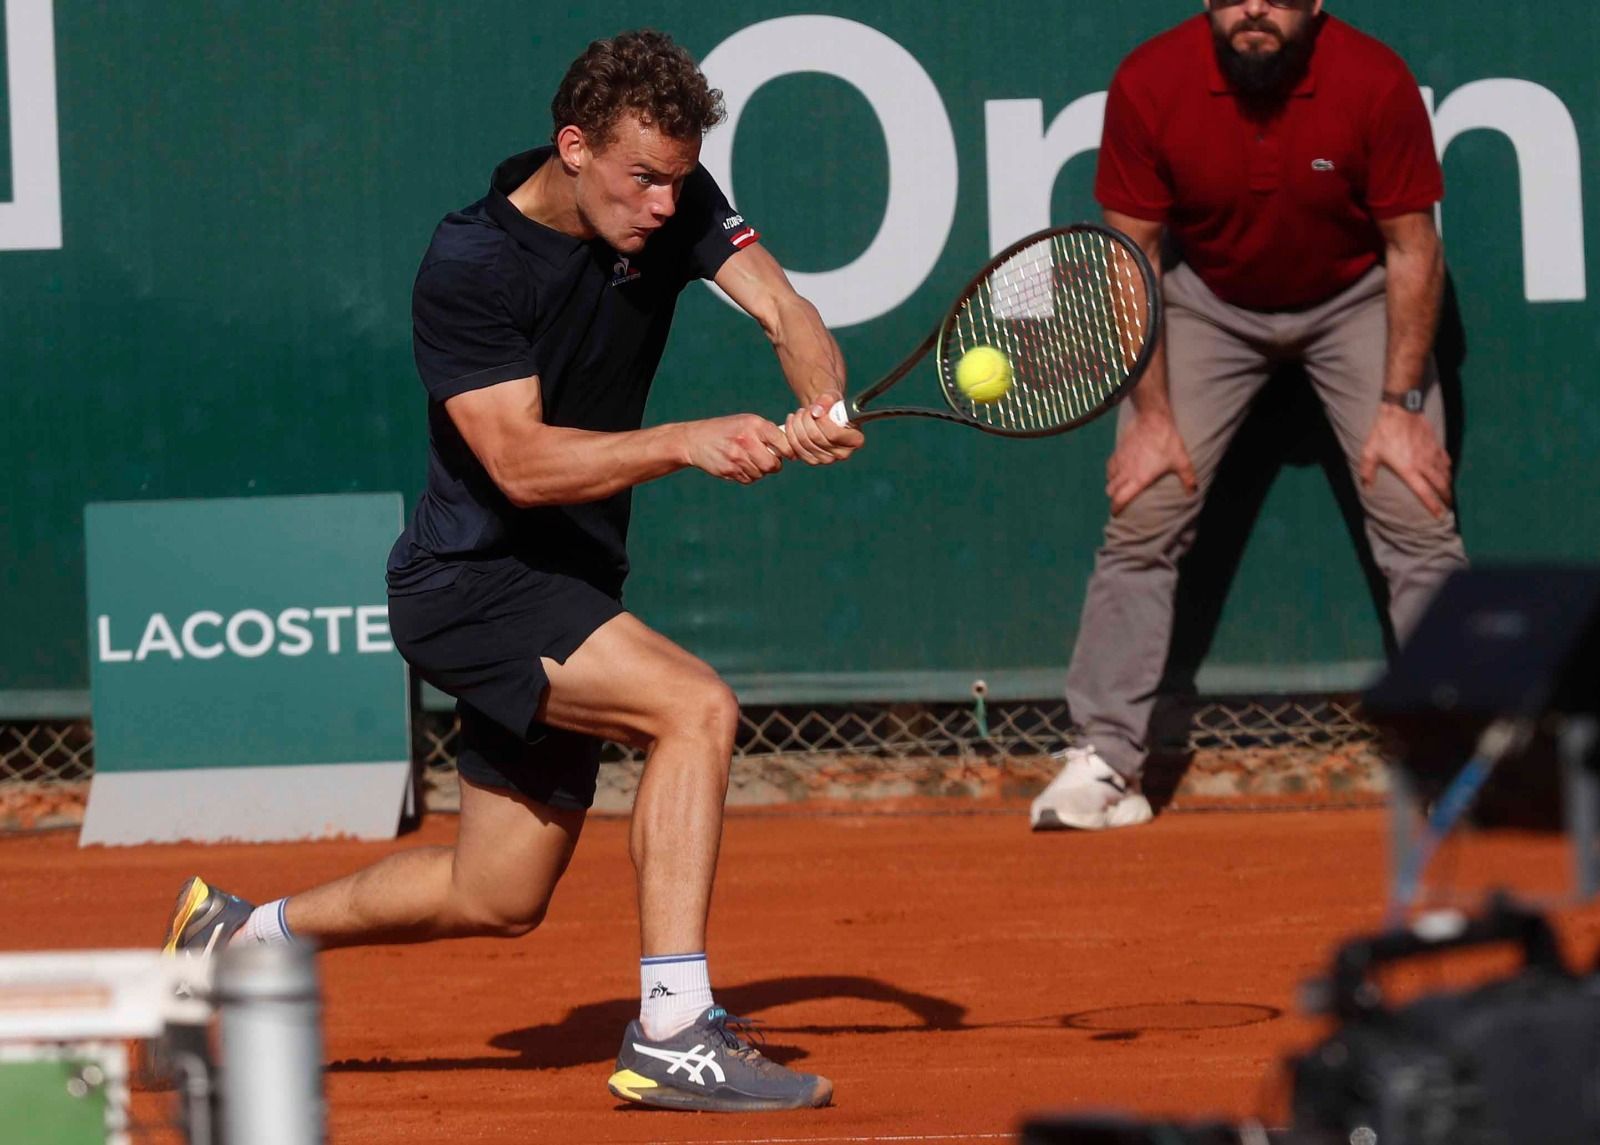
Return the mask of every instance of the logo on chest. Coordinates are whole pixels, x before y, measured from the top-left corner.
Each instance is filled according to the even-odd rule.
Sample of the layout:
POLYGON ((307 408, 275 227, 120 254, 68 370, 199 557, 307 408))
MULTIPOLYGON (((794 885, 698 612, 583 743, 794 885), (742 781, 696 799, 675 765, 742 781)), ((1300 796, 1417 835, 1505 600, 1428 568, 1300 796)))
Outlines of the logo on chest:
POLYGON ((607 286, 618 286, 635 280, 641 277, 641 270, 633 265, 628 257, 619 255, 612 267, 612 276, 607 286))
POLYGON ((1335 163, 1331 160, 1324 158, 1317 158, 1312 160, 1310 166, 1313 171, 1322 172, 1333 172, 1336 168, 1335 163))

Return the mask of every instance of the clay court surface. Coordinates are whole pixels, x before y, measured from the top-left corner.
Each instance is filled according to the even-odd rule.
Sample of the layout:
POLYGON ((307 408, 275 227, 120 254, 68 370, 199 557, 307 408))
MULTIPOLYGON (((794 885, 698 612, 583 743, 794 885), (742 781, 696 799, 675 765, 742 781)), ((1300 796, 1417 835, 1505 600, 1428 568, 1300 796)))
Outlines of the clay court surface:
MULTIPOLYGON (((1026 1112, 1124 1110, 1151 1117, 1288 1117, 1282 1057, 1315 1039, 1324 1027, 1297 1011, 1297 990, 1341 939, 1378 923, 1386 869, 1384 813, 1378 810, 1177 813, 1144 828, 1099 835, 1029 835, 1023 805, 965 807, 947 800, 936 807, 881 813, 740 812, 729 818, 713 919, 710 964, 721 1004, 764 1022, 771 1056, 833 1077, 837 1105, 824 1111, 756 1116, 671 1114, 620 1107, 604 1088, 623 1025, 637 1007, 637 944, 625 819, 595 817, 544 927, 523 939, 340 951, 322 957, 331 1138, 336 1142, 952 1142, 1008 1139, 1026 1112)), ((78 850, 73 831, 0 838, 0 945, 11 950, 140 946, 155 943, 179 881, 196 871, 243 895, 264 900, 348 871, 397 847, 452 840, 454 817, 436 814, 400 842, 78 850)), ((1559 837, 1494 832, 1447 850, 1440 865, 1466 887, 1502 882, 1529 893, 1568 887, 1567 846, 1559 837)), ((1600 945, 1600 910, 1588 907, 1557 916, 1570 958, 1590 966, 1600 945)), ((1395 997, 1458 980, 1468 971, 1459 963, 1410 970, 1389 985, 1395 997)), ((1480 959, 1471 974, 1498 972, 1480 959)))

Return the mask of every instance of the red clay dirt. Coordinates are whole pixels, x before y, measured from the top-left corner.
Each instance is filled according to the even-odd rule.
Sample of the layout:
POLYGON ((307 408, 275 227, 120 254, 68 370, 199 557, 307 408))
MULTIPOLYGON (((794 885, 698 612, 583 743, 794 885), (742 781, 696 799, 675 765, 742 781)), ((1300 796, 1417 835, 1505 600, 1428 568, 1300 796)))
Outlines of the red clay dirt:
MULTIPOLYGON (((345 1144, 410 1142, 823 1142, 1007 1140, 1027 1112, 1124 1110, 1148 1117, 1288 1119, 1283 1057, 1327 1028, 1297 1011, 1298 986, 1321 971, 1336 943, 1379 923, 1386 871, 1382 811, 1165 814, 1147 827, 1104 834, 1029 835, 1023 804, 958 812, 734 813, 728 821, 709 949, 719 1003, 764 1022, 770 1056, 834 1078, 837 1105, 824 1111, 746 1116, 662 1113, 621 1107, 604 1088, 623 1025, 637 1008, 635 909, 623 818, 595 817, 544 926, 526 939, 335 951, 322 957, 331 1140, 345 1144)), ((396 842, 77 849, 75 831, 0 838, 0 946, 10 950, 141 946, 156 942, 179 882, 193 872, 260 901, 345 873, 396 848, 452 840, 454 817, 434 814, 419 831, 396 842)), ((1503 883, 1525 893, 1556 893, 1569 887, 1568 848, 1560 837, 1495 832, 1467 841, 1441 858, 1463 888, 1503 883)), ((1600 944, 1600 911, 1590 905, 1558 916, 1570 958, 1589 967, 1600 944)), ((1390 984, 1397 997, 1458 981, 1451 965, 1410 970, 1390 984)))

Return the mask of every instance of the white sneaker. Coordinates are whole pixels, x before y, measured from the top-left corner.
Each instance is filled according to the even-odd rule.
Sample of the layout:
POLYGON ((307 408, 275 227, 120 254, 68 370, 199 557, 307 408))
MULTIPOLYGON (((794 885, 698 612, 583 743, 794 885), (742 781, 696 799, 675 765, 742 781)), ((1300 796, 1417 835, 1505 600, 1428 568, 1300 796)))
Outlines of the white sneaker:
POLYGON ((1092 745, 1067 749, 1053 756, 1064 763, 1061 771, 1032 803, 1030 814, 1031 828, 1036 831, 1069 829, 1098 830, 1139 825, 1150 821, 1154 817, 1149 802, 1139 789, 1137 782, 1126 779, 1111 768, 1094 750, 1092 745))

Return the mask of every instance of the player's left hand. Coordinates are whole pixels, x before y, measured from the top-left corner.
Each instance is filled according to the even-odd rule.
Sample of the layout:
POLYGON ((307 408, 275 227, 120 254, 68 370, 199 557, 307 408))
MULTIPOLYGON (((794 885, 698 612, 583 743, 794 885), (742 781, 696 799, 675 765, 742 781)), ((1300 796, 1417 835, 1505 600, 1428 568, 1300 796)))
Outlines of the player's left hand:
POLYGON ((812 402, 790 414, 784 424, 785 434, 793 448, 796 459, 812 465, 824 465, 846 459, 865 442, 860 430, 852 426, 839 426, 828 416, 830 408, 840 400, 840 395, 825 392, 812 402))
POLYGON ((1435 517, 1442 517, 1453 499, 1451 483, 1451 460, 1430 423, 1421 415, 1407 412, 1395 406, 1381 405, 1377 419, 1362 450, 1359 466, 1359 477, 1364 487, 1371 488, 1381 464, 1392 469, 1435 517))

